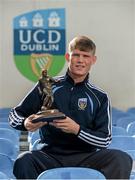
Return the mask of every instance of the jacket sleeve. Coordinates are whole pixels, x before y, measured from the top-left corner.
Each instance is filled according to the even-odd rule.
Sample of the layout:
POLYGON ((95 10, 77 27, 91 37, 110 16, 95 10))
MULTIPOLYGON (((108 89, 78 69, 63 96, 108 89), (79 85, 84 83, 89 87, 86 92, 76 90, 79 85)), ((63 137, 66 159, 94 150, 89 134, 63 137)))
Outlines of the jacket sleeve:
POLYGON ((42 96, 39 92, 39 84, 37 83, 34 87, 24 98, 20 103, 20 104, 15 107, 10 111, 9 116, 9 120, 10 126, 18 130, 22 130, 24 131, 26 130, 24 126, 24 120, 29 116, 38 112, 41 108, 43 102, 42 97, 42 96))
POLYGON ((111 118, 111 112, 110 103, 108 98, 107 95, 103 98, 103 99, 100 106, 97 110, 96 116, 95 117, 93 121, 94 125, 95 126, 91 129, 86 128, 86 127, 81 126, 78 134, 78 138, 79 138, 87 143, 88 143, 95 146, 99 148, 107 148, 108 146, 111 142, 112 125, 111 118))

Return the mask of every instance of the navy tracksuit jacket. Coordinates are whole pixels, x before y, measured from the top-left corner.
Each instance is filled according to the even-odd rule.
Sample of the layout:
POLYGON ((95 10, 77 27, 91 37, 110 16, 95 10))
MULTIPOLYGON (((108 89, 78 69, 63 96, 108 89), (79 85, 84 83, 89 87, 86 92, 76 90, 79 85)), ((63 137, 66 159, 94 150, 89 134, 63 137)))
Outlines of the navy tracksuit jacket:
MULTIPOLYGON (((106 93, 91 84, 89 81, 88 75, 82 83, 75 84, 71 77, 67 74, 61 77, 57 77, 58 81, 57 83, 53 85, 53 92, 54 100, 52 108, 57 108, 67 116, 68 116, 78 123, 80 126, 80 130, 77 135, 66 133, 50 125, 43 126, 40 130, 41 140, 46 143, 50 146, 63 147, 71 151, 84 151, 91 152, 101 148, 107 148, 111 141, 111 124, 110 107, 110 103, 106 93)), ((43 102, 43 98, 39 92, 39 82, 28 94, 17 107, 13 108, 9 116, 10 125, 16 129, 21 130, 26 130, 24 126, 24 122, 25 118, 26 118, 32 114, 37 113, 41 108, 43 102)))

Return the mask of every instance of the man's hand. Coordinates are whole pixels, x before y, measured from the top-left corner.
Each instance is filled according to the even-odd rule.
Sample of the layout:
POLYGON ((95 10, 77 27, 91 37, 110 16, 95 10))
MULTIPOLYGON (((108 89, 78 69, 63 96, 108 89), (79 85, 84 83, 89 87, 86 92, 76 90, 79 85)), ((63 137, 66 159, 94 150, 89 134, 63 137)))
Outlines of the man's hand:
POLYGON ((57 128, 61 129, 63 132, 70 133, 77 135, 79 131, 80 127, 80 125, 75 122, 75 121, 68 117, 64 118, 66 119, 59 120, 55 120, 52 122, 48 124, 50 124, 56 127, 57 128))
POLYGON ((25 119, 24 124, 24 125, 27 130, 32 132, 35 131, 41 127, 48 124, 46 123, 48 122, 42 122, 32 123, 32 120, 37 118, 40 116, 35 114, 34 114, 32 115, 31 115, 27 118, 25 119))

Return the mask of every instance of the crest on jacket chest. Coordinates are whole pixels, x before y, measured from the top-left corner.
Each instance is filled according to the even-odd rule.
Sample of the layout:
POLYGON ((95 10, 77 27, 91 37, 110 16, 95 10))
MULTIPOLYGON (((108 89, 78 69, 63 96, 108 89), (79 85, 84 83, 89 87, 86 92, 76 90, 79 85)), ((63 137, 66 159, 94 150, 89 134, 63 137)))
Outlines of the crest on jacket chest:
POLYGON ((79 98, 78 101, 78 106, 79 110, 85 110, 85 109, 87 106, 87 98, 79 98))

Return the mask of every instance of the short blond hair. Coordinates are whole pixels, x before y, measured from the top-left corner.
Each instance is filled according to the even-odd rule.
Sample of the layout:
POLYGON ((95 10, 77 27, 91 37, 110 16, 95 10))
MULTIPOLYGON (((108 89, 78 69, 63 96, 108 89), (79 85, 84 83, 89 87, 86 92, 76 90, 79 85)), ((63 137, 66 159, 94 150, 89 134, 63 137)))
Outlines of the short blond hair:
POLYGON ((72 40, 70 42, 68 48, 69 52, 71 52, 76 49, 77 49, 81 51, 92 52, 93 55, 95 55, 96 50, 96 46, 94 42, 92 40, 85 36, 78 36, 76 37, 72 40))

